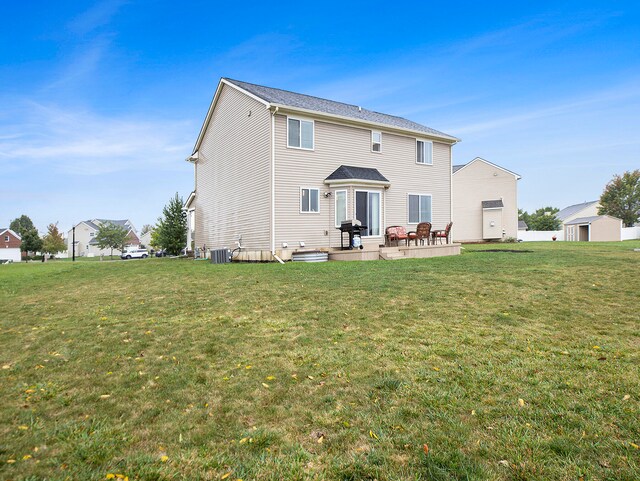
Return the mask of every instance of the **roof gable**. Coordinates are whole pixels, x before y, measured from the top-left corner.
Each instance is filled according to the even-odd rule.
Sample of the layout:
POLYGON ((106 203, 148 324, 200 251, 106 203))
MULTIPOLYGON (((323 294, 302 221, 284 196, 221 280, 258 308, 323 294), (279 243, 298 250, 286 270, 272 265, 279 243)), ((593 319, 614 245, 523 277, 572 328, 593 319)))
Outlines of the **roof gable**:
POLYGON ((568 218, 572 216, 589 207, 590 207, 599 202, 600 201, 597 200, 585 202, 578 204, 571 205, 559 211, 556 216, 561 222, 568 218))
POLYGON ((2 235, 6 233, 8 233, 11 235, 12 235, 18 239, 21 240, 21 236, 10 228, 0 228, 0 235, 2 235))
POLYGON ((505 172, 509 174, 514 176, 518 181, 522 177, 518 174, 495 164, 484 159, 479 157, 477 157, 466 164, 452 166, 452 174, 456 174, 456 173, 477 162, 481 162, 505 172))

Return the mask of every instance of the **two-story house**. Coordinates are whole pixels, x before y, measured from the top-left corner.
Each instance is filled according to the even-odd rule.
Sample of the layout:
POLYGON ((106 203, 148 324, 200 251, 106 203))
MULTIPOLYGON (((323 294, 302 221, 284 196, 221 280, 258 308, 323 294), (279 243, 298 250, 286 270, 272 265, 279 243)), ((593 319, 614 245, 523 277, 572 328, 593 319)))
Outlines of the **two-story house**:
POLYGON ((0 228, 0 261, 21 262, 21 236, 9 228, 0 228))
POLYGON ((240 244, 244 250, 289 258, 292 251, 302 248, 327 249, 341 247, 341 232, 337 229, 343 220, 356 219, 366 226, 362 244, 370 247, 383 245, 386 226, 399 225, 411 231, 420 222, 431 222, 434 229, 443 229, 451 219, 452 205, 451 190, 452 146, 460 139, 403 118, 371 111, 361 107, 273 88, 222 78, 219 83, 189 161, 194 165, 195 189, 185 204, 194 246, 199 249, 234 248, 240 244))
MULTIPOLYGON (((140 241, 137 235, 136 230, 130 220, 126 219, 122 220, 94 219, 79 222, 75 227, 75 236, 72 228, 68 233, 67 238, 69 256, 73 255, 74 249, 73 242, 75 237, 75 255, 82 257, 91 257, 103 255, 110 255, 112 249, 101 249, 98 244, 95 238, 101 225, 108 223, 112 223, 124 227, 127 231, 127 241, 125 247, 130 247, 135 248, 140 245, 140 241)), ((114 250, 113 255, 120 255, 120 250, 114 250)))

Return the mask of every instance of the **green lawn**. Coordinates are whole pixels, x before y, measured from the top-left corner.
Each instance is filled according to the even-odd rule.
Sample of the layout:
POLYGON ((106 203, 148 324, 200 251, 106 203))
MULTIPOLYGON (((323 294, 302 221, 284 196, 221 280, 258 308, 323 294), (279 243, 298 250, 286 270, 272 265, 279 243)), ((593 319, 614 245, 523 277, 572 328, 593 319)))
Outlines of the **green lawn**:
POLYGON ((532 243, 497 246, 531 253, 483 252, 496 246, 468 246, 460 257, 353 263, 212 265, 202 261, 159 259, 110 262, 54 262, 0 265, 0 479, 97 480, 117 475, 133 480, 283 480, 287 479, 350 480, 640 480, 640 251, 640 241, 617 243, 532 243))

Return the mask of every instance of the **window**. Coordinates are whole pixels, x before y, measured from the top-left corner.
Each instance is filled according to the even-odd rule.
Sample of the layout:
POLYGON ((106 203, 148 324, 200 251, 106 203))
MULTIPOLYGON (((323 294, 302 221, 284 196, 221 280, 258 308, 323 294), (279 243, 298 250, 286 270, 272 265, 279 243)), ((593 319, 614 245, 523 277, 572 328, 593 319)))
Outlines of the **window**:
POLYGON ((381 152, 381 136, 382 136, 381 132, 377 131, 372 131, 371 133, 372 151, 375 152, 381 152))
POLYGON ((408 206, 409 216, 408 223, 415 224, 422 222, 432 222, 432 196, 430 195, 408 194, 408 206))
POLYGON ((5 242, 9 242, 10 240, 10 238, 7 234, 5 237, 5 242))
POLYGON ((335 226, 340 227, 341 223, 347 219, 347 191, 345 190, 335 191, 335 226))
POLYGON ((90 232, 89 236, 90 234, 90 237, 94 237, 95 233, 94 232, 90 232))
POLYGON ((360 221, 362 225, 367 227, 363 234, 367 236, 380 236, 381 214, 381 192, 375 191, 356 191, 355 206, 355 213, 356 219, 360 221))
POLYGON ((417 154, 416 159, 416 163, 429 165, 433 165, 433 144, 431 141, 423 140, 417 140, 416 145, 416 150, 417 154))
POLYGON ((287 145, 290 147, 311 150, 314 148, 314 125, 313 121, 304 120, 292 118, 288 118, 288 136, 287 134, 288 141, 287 145))
POLYGON ((319 212, 319 190, 311 188, 301 188, 301 212, 306 213, 315 213, 319 212))

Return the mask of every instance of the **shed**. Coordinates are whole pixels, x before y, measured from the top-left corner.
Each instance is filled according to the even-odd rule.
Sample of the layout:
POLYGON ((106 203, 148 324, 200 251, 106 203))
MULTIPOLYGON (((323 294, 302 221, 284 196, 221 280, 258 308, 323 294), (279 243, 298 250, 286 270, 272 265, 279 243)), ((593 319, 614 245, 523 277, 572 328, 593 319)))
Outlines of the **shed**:
POLYGON ((608 215, 602 215, 598 216, 594 216, 578 218, 565 223, 564 228, 565 240, 570 241, 621 241, 622 220, 608 215))

